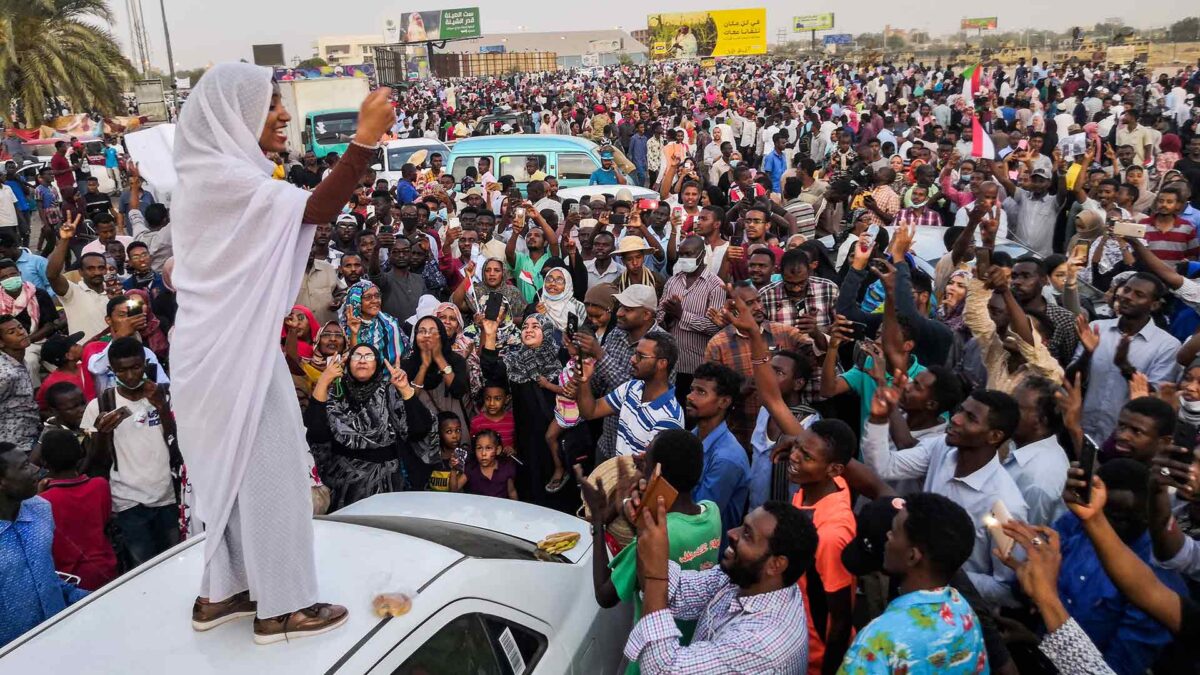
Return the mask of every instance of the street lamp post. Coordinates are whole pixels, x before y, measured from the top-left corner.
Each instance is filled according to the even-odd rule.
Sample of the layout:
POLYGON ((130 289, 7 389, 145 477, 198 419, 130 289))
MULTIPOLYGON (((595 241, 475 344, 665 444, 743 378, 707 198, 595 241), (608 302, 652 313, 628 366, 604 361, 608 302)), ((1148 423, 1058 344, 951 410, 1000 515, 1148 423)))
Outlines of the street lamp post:
POLYGON ((172 117, 174 117, 174 112, 178 103, 178 93, 175 66, 168 24, 165 9, 165 0, 159 0, 163 23, 165 43, 166 44, 170 81, 170 88, 173 94, 171 105, 172 117))

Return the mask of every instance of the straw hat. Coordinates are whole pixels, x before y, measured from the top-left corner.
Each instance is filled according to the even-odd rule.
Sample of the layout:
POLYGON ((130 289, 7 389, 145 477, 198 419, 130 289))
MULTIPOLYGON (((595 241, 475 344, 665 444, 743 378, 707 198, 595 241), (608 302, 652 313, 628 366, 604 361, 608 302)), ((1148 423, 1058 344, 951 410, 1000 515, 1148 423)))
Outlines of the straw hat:
POLYGON ((639 252, 646 253, 653 251, 648 245, 644 238, 634 235, 629 235, 621 238, 619 245, 614 255, 620 256, 629 253, 639 252))
MULTIPOLYGON (((610 500, 616 499, 615 493, 618 482, 619 470, 618 465, 624 464, 628 473, 637 471, 631 456, 617 456, 609 459, 598 465, 586 479, 593 485, 601 484, 610 500)), ((630 543, 636 535, 636 531, 618 508, 618 516, 606 527, 607 531, 622 548, 630 543)), ((590 513, 585 503, 581 508, 583 518, 590 521, 590 513)))
POLYGON ((426 159, 428 155, 427 149, 420 149, 410 155, 408 162, 416 166, 421 165, 426 159))

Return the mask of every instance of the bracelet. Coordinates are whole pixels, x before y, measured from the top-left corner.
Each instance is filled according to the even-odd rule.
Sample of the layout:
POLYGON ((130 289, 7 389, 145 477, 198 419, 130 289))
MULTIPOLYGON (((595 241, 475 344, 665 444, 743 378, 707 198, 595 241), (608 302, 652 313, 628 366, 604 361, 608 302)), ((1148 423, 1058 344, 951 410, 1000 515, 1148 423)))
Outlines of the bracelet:
POLYGON ((411 383, 411 386, 415 388, 416 389, 424 389, 423 384, 419 383, 411 383))
POLYGON ((352 140, 351 145, 359 147, 368 150, 373 151, 379 148, 381 146, 378 142, 373 145, 368 145, 364 143, 360 142, 356 140, 352 140))
POLYGON ((646 580, 653 580, 660 581, 669 582, 669 578, 664 577, 648 576, 641 577, 646 580))
POLYGON ((754 366, 764 365, 770 362, 771 358, 768 356, 761 358, 752 358, 751 362, 753 367, 754 366))

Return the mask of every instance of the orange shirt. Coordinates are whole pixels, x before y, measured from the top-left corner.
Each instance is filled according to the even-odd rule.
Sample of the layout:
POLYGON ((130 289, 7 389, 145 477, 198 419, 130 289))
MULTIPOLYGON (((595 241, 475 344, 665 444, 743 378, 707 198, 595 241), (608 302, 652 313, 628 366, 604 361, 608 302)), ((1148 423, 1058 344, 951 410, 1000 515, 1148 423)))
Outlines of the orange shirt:
MULTIPOLYGON (((854 584, 854 578, 844 566, 841 560, 842 551, 856 536, 856 521, 852 508, 850 492, 844 478, 838 477, 833 480, 840 490, 823 498, 810 507, 803 504, 803 489, 796 492, 791 503, 798 508, 812 512, 813 522, 819 538, 814 565, 826 594, 831 594, 854 584)), ((819 633, 814 624, 812 607, 807 590, 807 574, 798 581, 804 595, 809 637, 809 675, 819 675, 822 667, 826 635, 819 633)), ((827 631, 831 621, 827 616, 824 623, 827 631)))

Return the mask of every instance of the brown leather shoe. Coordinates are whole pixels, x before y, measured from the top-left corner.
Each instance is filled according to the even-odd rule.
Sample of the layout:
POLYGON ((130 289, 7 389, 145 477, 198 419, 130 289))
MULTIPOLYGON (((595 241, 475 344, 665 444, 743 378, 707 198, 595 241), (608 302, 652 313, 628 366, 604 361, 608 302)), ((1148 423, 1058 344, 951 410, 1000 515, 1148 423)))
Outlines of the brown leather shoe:
POLYGON ((262 645, 321 634, 336 629, 348 620, 348 610, 343 606, 324 603, 316 603, 311 606, 292 613, 265 619, 254 619, 254 641, 262 645))
POLYGON ((248 591, 244 591, 220 602, 210 602, 207 598, 198 597, 194 603, 192 613, 192 625, 195 631, 206 631, 238 618, 254 616, 256 612, 256 602, 251 600, 248 591))

